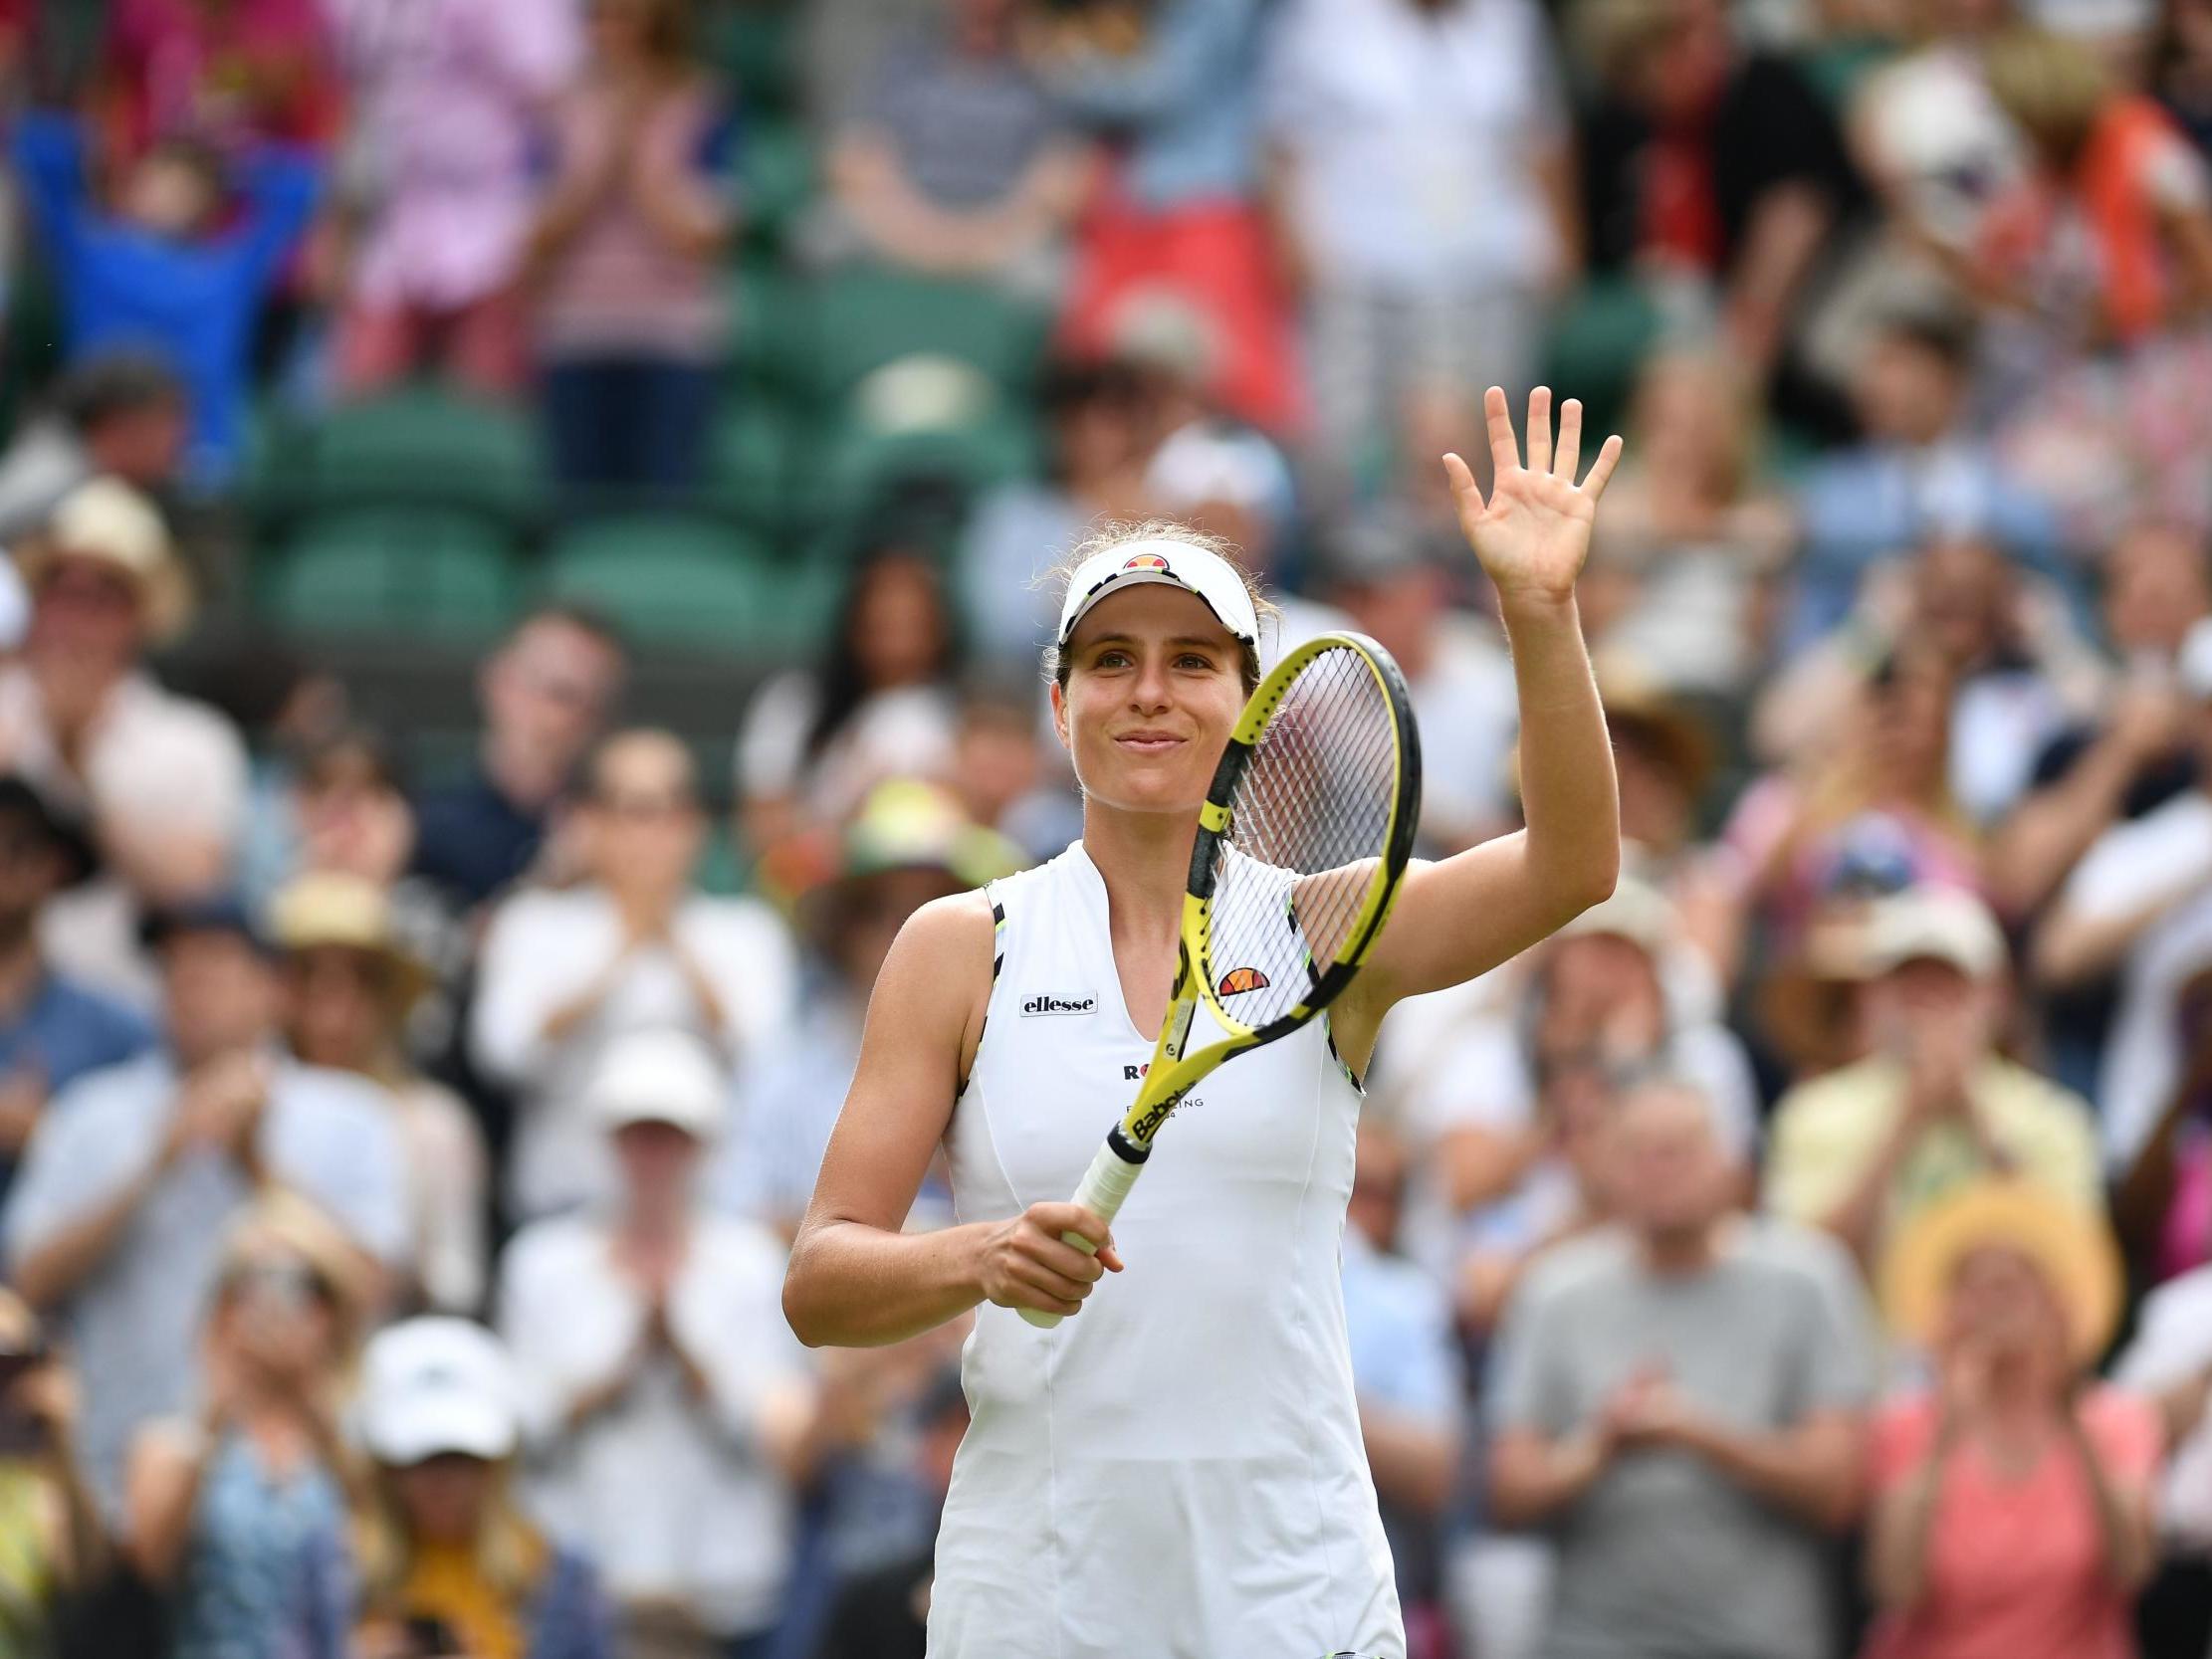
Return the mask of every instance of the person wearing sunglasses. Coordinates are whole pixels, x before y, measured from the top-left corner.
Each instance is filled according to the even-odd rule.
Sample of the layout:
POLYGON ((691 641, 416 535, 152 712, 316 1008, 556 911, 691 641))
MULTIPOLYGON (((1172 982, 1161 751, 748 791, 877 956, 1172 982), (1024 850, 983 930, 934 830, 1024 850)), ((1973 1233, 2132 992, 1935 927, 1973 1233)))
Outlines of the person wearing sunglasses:
POLYGON ((305 1605, 331 1577, 315 1569, 344 1536, 348 1494, 337 1412, 364 1311, 359 1269, 342 1235, 302 1200, 278 1193, 254 1202, 231 1227, 204 1333, 196 1412, 156 1420, 139 1429, 129 1453, 121 1550, 140 1580, 170 1596, 173 1659, 341 1659, 342 1605, 329 1593, 320 1609, 305 1605), (315 1634, 299 1646, 280 1646, 279 1633, 298 1626, 315 1634))

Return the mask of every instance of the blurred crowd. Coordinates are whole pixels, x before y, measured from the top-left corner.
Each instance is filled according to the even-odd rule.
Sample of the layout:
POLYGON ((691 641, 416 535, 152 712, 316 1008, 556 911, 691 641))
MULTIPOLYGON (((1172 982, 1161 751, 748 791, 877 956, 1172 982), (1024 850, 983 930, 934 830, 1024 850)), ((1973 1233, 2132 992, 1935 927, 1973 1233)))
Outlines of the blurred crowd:
MULTIPOLYGON (((1421 716, 1427 852, 1449 853, 1516 824, 1513 678, 1436 458, 1476 452, 1482 387, 1551 383, 1628 436, 1581 595, 1619 764, 1627 873, 1609 901, 1484 980, 1399 1009, 1372 1068, 1343 1266, 1354 1374, 1416 1659, 2205 1659, 2212 1628, 2212 2, 2152 0, 0 0, 7 326, 0 531, 0 1656, 246 1659, 893 1659, 922 1653, 932 1535, 962 1430, 961 1324, 885 1350, 806 1351, 781 1317, 782 1264, 841 1104, 875 970, 913 910, 1053 855, 1080 829, 1079 801, 1039 711, 1050 568, 1100 519, 1164 519, 1226 536, 1283 597, 1273 645, 1351 624, 1397 655, 1421 716), (917 294, 1035 318, 1045 349, 1006 367, 913 322, 817 427, 945 442, 876 450, 783 551, 832 603, 761 615, 717 664, 746 695, 663 729, 626 701, 678 648, 615 607, 551 595, 512 606, 473 666, 474 727, 460 753, 368 718, 341 658, 256 611, 258 446, 423 384, 531 424, 554 512, 637 526, 717 499, 722 435, 767 413, 772 383, 914 315, 917 294), (797 339, 746 304, 876 282, 848 328, 797 339), (1011 429, 1014 460, 978 469, 960 440, 1011 429)), ((433 601, 382 643, 402 661, 445 631, 433 601)), ((955 1218, 940 1170, 908 1225, 955 1218)))

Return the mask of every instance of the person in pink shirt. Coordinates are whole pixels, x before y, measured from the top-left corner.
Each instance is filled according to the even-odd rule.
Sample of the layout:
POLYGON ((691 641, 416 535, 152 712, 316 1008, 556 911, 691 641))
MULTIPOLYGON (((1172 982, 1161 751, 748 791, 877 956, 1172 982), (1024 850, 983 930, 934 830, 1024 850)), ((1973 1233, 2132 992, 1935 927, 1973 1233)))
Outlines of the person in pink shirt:
POLYGON ((2094 1382, 2088 1367, 2111 1337, 2121 1298, 2117 1250, 2102 1220, 2023 1184, 1997 1179, 1966 1189, 1909 1225, 1884 1256, 1880 1279, 1882 1305, 1893 1330, 1927 1347, 1936 1380, 1930 1389, 1895 1401, 1876 1419, 1872 1452, 1875 1507, 1868 1552, 1870 1585, 1880 1610, 1862 1659, 2134 1659, 2131 1605, 2156 1562, 2153 1485, 2162 1453, 2160 1413, 2154 1400, 2094 1382))
POLYGON ((425 367, 443 369, 471 390, 497 398, 519 394, 529 378, 529 350, 519 281, 539 202, 532 157, 546 137, 553 105, 576 74, 582 45, 575 0, 321 0, 336 37, 339 63, 353 102, 356 144, 347 168, 350 266, 335 338, 333 371, 341 393, 364 396, 425 367))
POLYGON ((735 202, 717 161, 729 120, 716 87, 693 64, 686 0, 595 0, 590 17, 588 69, 558 112, 556 171, 534 230, 531 261, 536 332, 555 474, 563 484, 624 489, 680 488, 694 483, 701 469, 725 331, 718 256, 736 227, 735 202))

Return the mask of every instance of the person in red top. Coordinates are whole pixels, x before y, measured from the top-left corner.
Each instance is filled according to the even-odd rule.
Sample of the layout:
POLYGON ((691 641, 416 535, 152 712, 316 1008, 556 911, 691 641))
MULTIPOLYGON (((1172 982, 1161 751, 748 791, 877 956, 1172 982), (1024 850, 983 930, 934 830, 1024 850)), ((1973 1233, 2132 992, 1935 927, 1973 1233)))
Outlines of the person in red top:
POLYGON ((103 137, 111 155, 128 158, 163 140, 187 138, 230 154, 263 140, 320 148, 337 134, 341 111, 327 28, 315 0, 111 0, 101 50, 97 101, 103 137))
POLYGON ((1893 1330, 1927 1347, 1937 1381, 1930 1390, 1895 1401, 1879 1416, 1874 1429, 1869 1576, 1880 1612, 1862 1659, 2134 1659, 2131 1600, 2156 1563, 2152 1485, 2162 1451, 2159 1412, 2153 1400, 2085 1380, 2089 1364, 2109 1339, 2119 1306, 2121 1279, 2116 1249, 2102 1221, 2022 1184, 1998 1179, 1970 1188, 1926 1213, 1899 1235, 1881 1264, 1881 1301, 1893 1330))

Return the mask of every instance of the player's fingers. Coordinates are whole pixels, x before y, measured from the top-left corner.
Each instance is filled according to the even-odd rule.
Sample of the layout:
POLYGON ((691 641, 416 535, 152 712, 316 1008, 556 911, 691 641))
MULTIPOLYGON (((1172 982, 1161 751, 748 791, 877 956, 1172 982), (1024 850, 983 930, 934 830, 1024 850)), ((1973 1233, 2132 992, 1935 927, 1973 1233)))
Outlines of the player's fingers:
POLYGON ((1550 471, 1552 463, 1551 395, 1549 387, 1540 385, 1532 389, 1528 400, 1526 443, 1528 471, 1540 473, 1550 471))
POLYGON ((1087 1284, 1094 1283, 1102 1276, 1105 1270, 1093 1252, 1082 1249, 1058 1239, 1039 1238, 1026 1243, 1024 1253, 1028 1259, 1067 1279, 1087 1284))
POLYGON ((1477 515, 1484 510, 1484 503, 1471 470, 1457 453, 1446 453, 1441 460, 1452 492, 1463 508, 1471 508, 1477 515))
POLYGON ((1068 1232, 1078 1234, 1095 1248, 1110 1236, 1107 1222, 1087 1207, 1071 1202, 1040 1202, 1028 1206, 1024 1216, 1046 1237, 1056 1240, 1068 1232))
POLYGON ((1575 483, 1579 460, 1583 410, 1579 400, 1570 398, 1561 407, 1557 449, 1552 466, 1553 473, 1571 486, 1575 483))
POLYGON ((1601 496, 1616 467, 1622 453, 1623 441, 1617 434, 1608 437, 1582 486, 1583 492, 1594 501, 1601 496))
POLYGON ((1493 385, 1485 393, 1484 405, 1487 433, 1496 476, 1500 478, 1519 467, 1519 458, 1504 390, 1493 385))
POLYGON ((1124 1271, 1126 1265, 1110 1238, 1106 1243, 1100 1246, 1096 1256, 1097 1261, 1110 1271, 1117 1272, 1124 1271))
POLYGON ((1057 1301, 1079 1304, 1090 1293, 1091 1285, 1067 1277, 1045 1265, 1030 1259, 1022 1259, 1011 1266, 1010 1275, 1019 1287, 1025 1287, 1057 1301))

